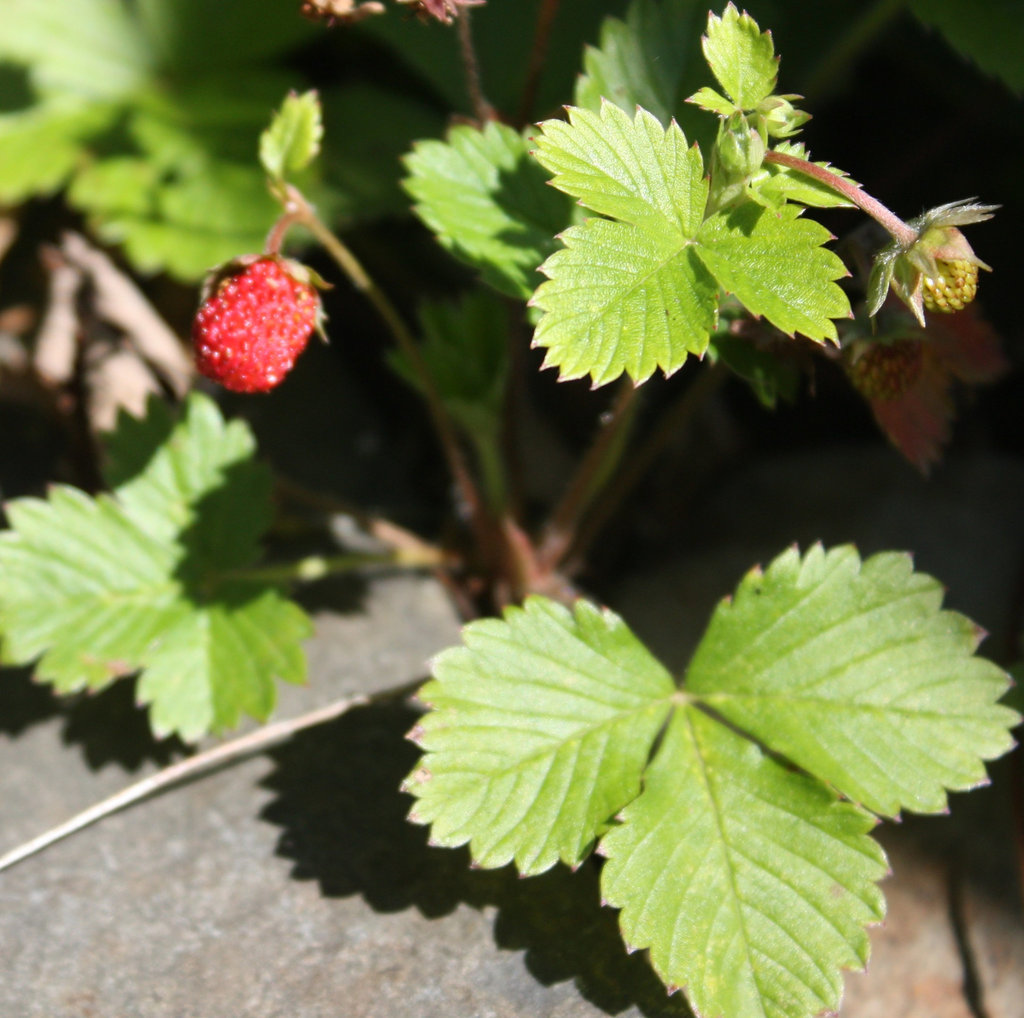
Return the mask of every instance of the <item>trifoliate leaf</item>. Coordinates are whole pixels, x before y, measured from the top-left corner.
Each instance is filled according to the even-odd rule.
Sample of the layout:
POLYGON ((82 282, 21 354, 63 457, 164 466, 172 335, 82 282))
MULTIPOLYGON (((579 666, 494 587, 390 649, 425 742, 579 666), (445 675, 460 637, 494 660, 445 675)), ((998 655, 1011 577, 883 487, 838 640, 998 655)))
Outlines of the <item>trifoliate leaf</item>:
POLYGON ((913 571, 908 556, 884 552, 862 562, 852 546, 825 551, 817 545, 802 558, 795 549, 780 555, 763 574, 755 570, 742 581, 733 600, 720 603, 690 665, 685 687, 739 728, 876 813, 892 816, 904 808, 922 812, 940 812, 946 805, 946 789, 965 790, 986 780, 982 761, 995 758, 1013 745, 1008 730, 1019 718, 996 702, 1009 685, 1006 675, 994 665, 973 655, 980 638, 978 627, 958 613, 940 610, 943 589, 933 577, 913 571))
POLYGON ((730 0, 721 17, 709 13, 706 35, 703 40, 703 52, 714 75, 728 95, 741 110, 753 110, 774 91, 777 77, 778 60, 775 56, 772 38, 770 32, 761 32, 755 20, 746 13, 741 14, 730 0))
POLYGON ((464 631, 464 646, 445 651, 434 661, 433 678, 419 694, 433 708, 412 733, 426 753, 404 787, 417 798, 410 818, 432 825, 432 842, 454 847, 469 842, 473 858, 484 867, 499 867, 513 860, 523 874, 541 873, 559 860, 576 866, 616 812, 639 792, 640 776, 655 737, 669 709, 674 682, 617 616, 580 600, 572 611, 536 596, 519 608, 508 608, 504 618, 471 622, 464 631))
POLYGON ((652 115, 640 109, 633 119, 609 102, 599 113, 571 108, 569 122, 547 121, 538 142, 538 159, 555 175, 553 183, 594 211, 623 221, 591 220, 560 235, 565 249, 554 254, 541 267, 547 278, 530 302, 543 310, 533 343, 548 350, 544 366, 558 366, 561 378, 591 376, 595 384, 603 384, 626 372, 638 383, 660 368, 668 374, 679 368, 689 354, 702 355, 717 315, 716 285, 691 248, 699 229, 708 192, 699 150, 689 147, 676 124, 664 130, 652 115))
POLYGON ((7 505, 11 530, 0 534, 0 650, 5 663, 36 663, 37 676, 62 692, 102 688, 118 677, 140 671, 139 698, 151 706, 151 723, 158 736, 175 732, 187 740, 234 725, 243 711, 265 720, 274 703, 274 676, 290 682, 303 682, 306 668, 300 642, 310 631, 307 616, 272 587, 248 581, 236 571, 253 561, 267 514, 269 476, 253 459, 254 440, 243 424, 226 424, 209 399, 194 393, 187 402, 182 420, 172 427, 165 409, 154 409, 145 421, 124 424, 113 440, 110 475, 118 484, 112 495, 92 498, 72 488, 56 487, 47 499, 17 499, 7 505))
POLYGON ((649 948, 652 965, 669 987, 683 988, 696 1014, 762 1018, 805 1018, 837 1009, 842 989, 841 968, 864 968, 870 950, 865 926, 883 918, 884 902, 875 882, 886 874, 885 855, 868 834, 875 820, 864 811, 841 801, 821 784, 781 765, 756 746, 691 706, 676 711, 644 781, 644 791, 622 814, 621 823, 602 839, 599 851, 608 857, 602 872, 602 894, 609 904, 621 909, 620 924, 629 947, 649 948))
POLYGON ((754 315, 762 316, 787 335, 798 332, 816 341, 838 340, 833 318, 850 317, 850 306, 844 291, 833 282, 849 273, 837 255, 821 246, 832 236, 817 222, 799 218, 801 209, 791 204, 772 211, 750 203, 714 214, 701 227, 694 250, 714 277, 754 315))
POLYGON ((319 153, 323 132, 323 126, 319 99, 315 90, 300 94, 291 93, 285 99, 280 109, 275 112, 270 124, 260 136, 259 157, 262 165, 269 177, 275 180, 285 180, 306 167, 319 153))
POLYGON ((597 112, 604 98, 631 114, 638 105, 647 110, 665 126, 678 114, 681 100, 699 80, 703 67, 696 47, 707 6, 697 0, 633 0, 626 12, 625 19, 609 18, 602 23, 599 46, 585 48, 583 60, 584 72, 577 80, 573 105, 597 112))
POLYGON ((491 121, 481 130, 464 125, 453 128, 444 142, 433 140, 418 142, 405 161, 409 174, 403 185, 416 203, 415 212, 454 256, 478 269, 486 281, 504 293, 525 299, 538 283, 537 268, 555 246, 554 235, 570 222, 569 203, 546 184, 545 175, 529 157, 527 140, 511 128, 491 121))

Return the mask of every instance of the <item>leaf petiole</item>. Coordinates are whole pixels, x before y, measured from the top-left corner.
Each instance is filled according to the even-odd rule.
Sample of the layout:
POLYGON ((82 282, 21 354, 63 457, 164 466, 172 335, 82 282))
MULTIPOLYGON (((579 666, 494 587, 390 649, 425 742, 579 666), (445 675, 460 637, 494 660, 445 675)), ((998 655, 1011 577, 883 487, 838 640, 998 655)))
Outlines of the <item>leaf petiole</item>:
POLYGON ((784 166, 802 173, 815 179, 841 194, 878 222, 904 248, 912 247, 919 233, 858 185, 826 168, 788 153, 771 150, 764 155, 764 162, 784 166))

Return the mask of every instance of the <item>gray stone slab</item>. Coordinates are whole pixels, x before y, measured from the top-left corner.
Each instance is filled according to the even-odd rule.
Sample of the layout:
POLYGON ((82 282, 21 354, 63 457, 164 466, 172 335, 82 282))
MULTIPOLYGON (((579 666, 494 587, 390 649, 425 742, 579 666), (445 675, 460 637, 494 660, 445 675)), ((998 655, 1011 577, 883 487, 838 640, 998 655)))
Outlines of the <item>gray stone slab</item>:
MULTIPOLYGON (((678 998, 669 1000, 641 957, 624 955, 611 912, 601 910, 593 866, 522 882, 512 874, 472 872, 463 853, 427 847, 425 831, 404 821, 409 802, 395 790, 417 755, 403 737, 416 717, 408 707, 397 705, 355 711, 266 755, 211 775, 104 821, 0 875, 0 1015, 7 1018, 353 1018, 482 1016, 583 1018, 606 1013, 673 1015, 683 1013, 678 998)), ((0 829, 5 849, 31 837, 170 759, 174 749, 149 742, 126 689, 59 708, 23 675, 5 673, 0 721, 0 829)), ((395 686, 425 674, 428 657, 457 638, 457 619, 437 584, 424 578, 394 576, 320 592, 345 609, 318 612, 318 634, 309 646, 312 682, 306 689, 283 689, 279 716, 289 716, 347 693, 395 686)))
MULTIPOLYGON (((685 1016, 680 997, 668 998, 640 955, 624 955, 611 911, 599 909, 595 864, 522 882, 511 873, 470 871, 464 853, 430 848, 423 830, 404 821, 408 801, 394 790, 416 755, 402 737, 415 717, 405 705, 361 709, 277 748, 115 816, 0 876, 0 1017, 9 1018, 416 1018, 587 1018, 599 1015, 685 1016)), ((754 561, 764 561, 795 539, 855 540, 865 552, 892 546, 918 548, 918 563, 951 585, 951 600, 998 634, 1021 541, 1024 472, 1018 464, 973 464, 941 474, 929 488, 887 456, 857 454, 848 459, 798 457, 746 472, 721 490, 702 515, 700 545, 620 587, 611 603, 669 659, 685 659, 713 604, 754 561)), ((1008 813, 999 779, 991 789, 955 798, 951 817, 911 820, 883 834, 895 874, 885 885, 890 915, 873 935, 874 957, 868 974, 848 976, 844 1018, 968 1018, 959 932, 951 912, 951 873, 963 882, 963 920, 990 1018, 1019 1018, 1024 992, 1024 937, 1008 842, 1008 813)), ((125 689, 60 707, 22 675, 12 674, 0 686, 0 846, 15 845, 174 757, 175 748, 151 743, 125 689)), ((307 688, 282 690, 281 717, 354 691, 389 687, 425 674, 428 657, 457 638, 457 620, 438 586, 423 577, 385 576, 313 590, 319 631, 309 646, 312 682, 307 688)))

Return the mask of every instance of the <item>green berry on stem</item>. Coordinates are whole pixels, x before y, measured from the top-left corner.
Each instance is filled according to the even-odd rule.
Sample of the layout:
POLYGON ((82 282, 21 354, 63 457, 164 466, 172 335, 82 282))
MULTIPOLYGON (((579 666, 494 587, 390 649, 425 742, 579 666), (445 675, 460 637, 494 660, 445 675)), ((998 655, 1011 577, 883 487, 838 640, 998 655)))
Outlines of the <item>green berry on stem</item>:
POLYGON ((888 344, 868 341, 856 343, 849 351, 844 364, 846 372, 855 389, 868 401, 893 400, 902 396, 920 377, 924 360, 924 349, 922 341, 908 340, 888 344))
POLYGON ((313 331, 319 329, 322 319, 321 301, 308 272, 300 265, 276 256, 245 256, 217 269, 206 285, 204 298, 193 322, 192 339, 196 366, 200 373, 232 391, 246 393, 267 392, 280 384, 306 346, 313 331))
POLYGON ((950 313, 961 310, 975 298, 978 285, 978 265, 967 259, 959 258, 951 261, 937 260, 936 265, 938 272, 935 276, 924 276, 922 297, 924 306, 928 311, 950 313))

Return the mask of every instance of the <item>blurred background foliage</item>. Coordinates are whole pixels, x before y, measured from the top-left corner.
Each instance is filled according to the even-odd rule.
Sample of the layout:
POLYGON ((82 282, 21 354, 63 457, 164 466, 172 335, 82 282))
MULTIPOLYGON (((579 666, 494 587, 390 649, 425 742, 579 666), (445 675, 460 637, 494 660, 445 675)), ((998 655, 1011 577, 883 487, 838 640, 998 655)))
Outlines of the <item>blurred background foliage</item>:
MULTIPOLYGON (((322 208, 339 223, 402 213, 399 158, 414 138, 438 136, 451 116, 470 113, 455 30, 419 21, 403 8, 332 30, 303 19, 289 0, 4 0, 0 55, 0 202, 8 207, 60 192, 102 241, 119 245, 134 268, 194 282, 213 264, 259 246, 275 214, 254 157, 257 135, 288 89, 320 88, 329 123, 320 178, 309 185, 322 208)), ((782 60, 781 89, 807 94, 807 105, 836 133, 827 105, 844 109, 838 135, 847 139, 847 151, 834 152, 835 137, 806 133, 812 152, 828 144, 828 158, 878 189, 872 159, 924 186, 911 200, 922 206, 957 197, 966 186, 997 202, 1013 189, 1004 149, 992 151, 994 181, 980 178, 973 144, 957 159, 955 149, 984 126, 1012 133, 1024 84, 1024 21, 1018 0, 978 4, 970 0, 834 0, 760 0, 751 12, 773 31, 782 60), (948 194, 944 171, 922 181, 925 158, 963 172, 965 181, 948 194), (894 137, 913 138, 916 169, 889 147, 894 137), (880 71, 886 61, 899 65, 899 74, 880 71)), ((603 17, 623 13, 621 0, 576 0, 561 5, 548 48, 545 69, 530 110, 520 108, 538 2, 493 0, 471 18, 487 97, 505 119, 553 116, 572 96, 585 44, 598 42, 603 17)), ((706 4, 694 4, 695 25, 702 28, 706 4)), ((698 33, 689 33, 696 56, 698 33)))
MULTIPOLYGON (((135 276, 178 334, 185 335, 195 302, 195 285, 211 265, 259 248, 277 213, 256 160, 258 135, 288 90, 319 89, 326 118, 325 152, 302 185, 326 218, 341 230, 411 318, 422 297, 457 292, 471 277, 444 254, 409 211, 401 158, 418 138, 440 138, 448 126, 472 119, 455 27, 418 20, 404 4, 353 25, 318 25, 299 16, 300 0, 0 0, 0 215, 16 238, 0 267, 0 313, 27 302, 39 306, 46 283, 38 252, 65 228, 83 229, 135 276)), ((1004 338, 1009 358, 1019 365, 1020 329, 1015 273, 1024 199, 1017 153, 1024 145, 1024 21, 1020 0, 830 0, 752 0, 746 6, 763 27, 770 27, 781 59, 779 91, 803 94, 812 119, 801 136, 813 156, 841 167, 906 219, 936 204, 975 195, 1004 209, 971 237, 979 254, 998 271, 985 277, 979 302, 1004 338)), ((484 93, 504 121, 518 125, 557 115, 572 98, 587 46, 616 45, 607 16, 625 16, 626 0, 563 0, 554 21, 543 72, 528 104, 523 99, 540 0, 491 0, 471 13, 484 93)), ((738 414, 757 421, 755 441, 807 442, 838 426, 836 404, 819 399, 776 414, 769 428, 754 400, 738 400, 738 414)), ((1016 379, 984 392, 986 438, 1000 449, 1024 452, 1016 379)), ((584 386, 559 386, 548 372, 535 383, 581 441, 591 433, 596 399, 584 386)), ((692 29, 681 33, 699 85, 707 78, 698 47, 709 5, 694 0, 692 29)), ((352 329, 376 330, 371 313, 348 302, 340 315, 330 304, 350 298, 343 286, 327 296, 329 313, 352 329)), ((371 344, 334 344, 332 356, 352 359, 359 371, 383 361, 371 344)), ((689 135, 699 138, 709 128, 708 117, 681 103, 675 113, 689 135)), ((820 216, 839 238, 864 220, 839 210, 820 216)), ((858 403, 854 425, 873 435, 874 427, 858 403)))

